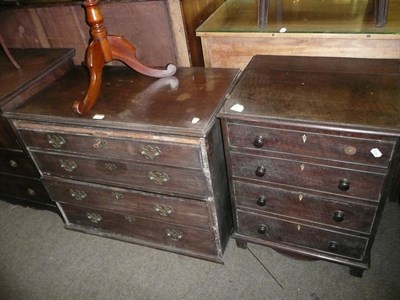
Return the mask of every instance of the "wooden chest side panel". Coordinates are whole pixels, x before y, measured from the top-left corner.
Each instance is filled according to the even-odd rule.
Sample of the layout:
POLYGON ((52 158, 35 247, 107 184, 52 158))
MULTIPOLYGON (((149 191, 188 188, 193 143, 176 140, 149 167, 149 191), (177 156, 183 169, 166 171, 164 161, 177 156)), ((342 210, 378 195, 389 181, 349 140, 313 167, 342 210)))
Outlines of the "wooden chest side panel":
POLYGON ((12 197, 39 203, 52 204, 52 203, 42 183, 37 179, 27 177, 23 177, 11 175, 0 173, 0 193, 6 197, 12 197))
POLYGON ((4 148, 21 149, 21 148, 18 143, 16 137, 13 133, 13 131, 10 126, 7 122, 3 117, 0 117, 0 148, 4 148))
POLYGON ((39 173, 31 160, 24 152, 20 151, 14 151, 0 150, 0 168, 1 172, 7 173, 15 175, 35 177, 39 177, 39 173))

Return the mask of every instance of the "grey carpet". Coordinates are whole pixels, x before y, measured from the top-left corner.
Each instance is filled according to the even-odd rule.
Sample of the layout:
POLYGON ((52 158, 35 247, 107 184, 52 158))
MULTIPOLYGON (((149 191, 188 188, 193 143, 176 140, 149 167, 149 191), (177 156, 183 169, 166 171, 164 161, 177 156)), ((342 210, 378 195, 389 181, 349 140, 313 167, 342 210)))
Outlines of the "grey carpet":
POLYGON ((311 299, 400 299, 400 208, 398 203, 387 203, 372 253, 372 265, 370 270, 364 272, 363 279, 350 276, 347 267, 322 261, 300 261, 283 256, 270 249, 249 243, 250 251, 237 248, 233 239, 229 243, 224 257, 225 265, 218 264, 110 239, 93 236, 64 229, 61 218, 55 213, 16 206, 0 201, 0 300, 41 299, 166 299, 311 299), (263 263, 270 273, 264 269, 251 252, 263 263))

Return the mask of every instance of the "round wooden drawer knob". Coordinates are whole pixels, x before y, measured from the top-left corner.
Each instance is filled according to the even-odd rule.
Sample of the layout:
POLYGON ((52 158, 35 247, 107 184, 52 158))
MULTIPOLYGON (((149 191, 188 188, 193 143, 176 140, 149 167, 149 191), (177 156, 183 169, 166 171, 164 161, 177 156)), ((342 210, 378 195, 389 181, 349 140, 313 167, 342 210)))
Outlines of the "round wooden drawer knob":
POLYGON ((344 219, 344 213, 341 211, 335 211, 333 215, 333 217, 334 221, 338 222, 342 222, 344 219))
POLYGON ((256 176, 261 177, 263 177, 264 176, 266 172, 266 168, 263 166, 258 166, 255 172, 256 176))
POLYGON ((254 141, 253 144, 256 148, 262 148, 264 145, 266 141, 265 141, 264 137, 260 136, 257 136, 254 141))
POLYGON ((338 186, 339 190, 344 191, 345 191, 349 190, 350 186, 350 181, 346 179, 341 179, 339 182, 338 186))
POLYGON ((257 228, 257 232, 261 234, 264 234, 268 232, 268 227, 266 225, 262 224, 257 228))
POLYGON ((259 196, 259 197, 256 203, 257 203, 258 206, 265 206, 266 204, 266 202, 267 200, 265 196, 259 196))

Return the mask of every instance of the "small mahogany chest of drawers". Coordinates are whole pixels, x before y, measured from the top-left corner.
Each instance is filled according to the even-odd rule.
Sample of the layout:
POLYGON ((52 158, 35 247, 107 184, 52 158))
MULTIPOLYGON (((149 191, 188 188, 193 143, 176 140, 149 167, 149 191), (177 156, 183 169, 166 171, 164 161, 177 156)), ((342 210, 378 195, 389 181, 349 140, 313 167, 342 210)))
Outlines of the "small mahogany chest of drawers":
POLYGON ((387 199, 397 194, 398 182, 395 178, 399 157, 400 115, 400 88, 399 61, 336 58, 255 56, 245 70, 219 114, 222 121, 234 218, 234 237, 239 247, 246 247, 246 242, 258 243, 288 254, 308 258, 324 259, 349 266, 351 274, 361 276, 362 271, 369 268, 370 252, 382 210, 387 199))
POLYGON ((222 254, 232 230, 232 221, 220 123, 216 115, 222 104, 226 93, 237 75, 237 70, 225 69, 183 68, 178 70, 175 76, 161 79, 143 76, 126 67, 111 67, 104 70, 101 92, 95 107, 88 116, 79 116, 72 111, 72 103, 83 97, 88 84, 88 75, 84 69, 76 68, 54 84, 8 115, 40 171, 46 188, 52 200, 56 202, 64 217, 66 228, 118 239, 210 260, 222 262, 222 254))
POLYGON ((25 151, 10 125, 3 115, 6 112, 12 110, 34 94, 55 80, 73 67, 72 58, 75 52, 73 49, 10 49, 11 53, 20 66, 18 70, 7 57, 0 52, 0 110, 1 114, 0 119, 0 199, 26 205, 33 205, 52 209, 56 209, 54 202, 51 201, 40 179, 39 173, 29 156, 25 151))

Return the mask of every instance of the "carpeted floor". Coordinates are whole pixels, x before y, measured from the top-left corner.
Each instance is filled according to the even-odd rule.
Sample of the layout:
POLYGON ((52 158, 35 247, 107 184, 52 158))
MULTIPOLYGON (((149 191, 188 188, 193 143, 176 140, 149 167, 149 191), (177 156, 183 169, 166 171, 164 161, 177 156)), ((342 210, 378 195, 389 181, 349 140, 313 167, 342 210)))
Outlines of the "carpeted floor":
POLYGON ((93 236, 64 229, 61 218, 55 213, 24 208, 0 201, 0 299, 5 300, 35 299, 39 300, 50 299, 166 299, 308 299, 377 299, 381 300, 400 299, 400 208, 398 203, 388 202, 372 252, 372 265, 370 270, 364 272, 363 279, 350 276, 347 267, 322 261, 299 261, 281 255, 270 249, 249 243, 249 250, 237 249, 234 240, 230 241, 224 256, 225 265, 218 264, 110 239, 93 236))

